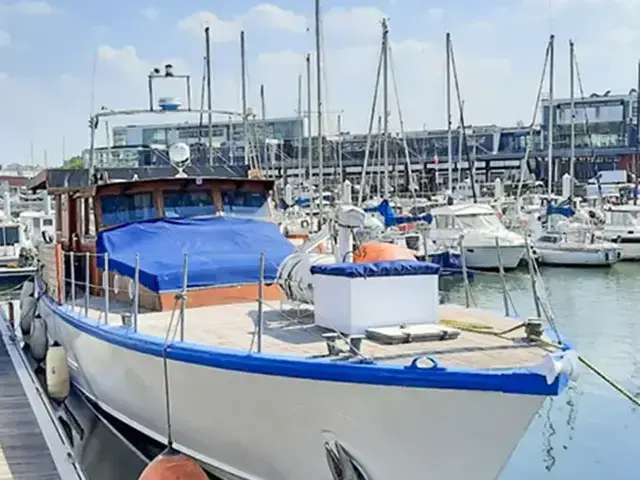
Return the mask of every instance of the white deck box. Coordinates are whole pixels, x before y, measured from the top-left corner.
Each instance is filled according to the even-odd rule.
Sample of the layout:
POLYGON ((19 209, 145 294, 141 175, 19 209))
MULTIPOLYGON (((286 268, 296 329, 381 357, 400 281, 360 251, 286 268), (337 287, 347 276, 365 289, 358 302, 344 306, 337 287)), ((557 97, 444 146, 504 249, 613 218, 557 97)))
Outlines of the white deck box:
POLYGON ((435 323, 438 319, 437 312, 439 302, 438 283, 439 266, 425 262, 393 261, 372 263, 320 265, 312 267, 314 286, 315 323, 319 326, 336 330, 346 335, 363 334, 368 328, 435 323))

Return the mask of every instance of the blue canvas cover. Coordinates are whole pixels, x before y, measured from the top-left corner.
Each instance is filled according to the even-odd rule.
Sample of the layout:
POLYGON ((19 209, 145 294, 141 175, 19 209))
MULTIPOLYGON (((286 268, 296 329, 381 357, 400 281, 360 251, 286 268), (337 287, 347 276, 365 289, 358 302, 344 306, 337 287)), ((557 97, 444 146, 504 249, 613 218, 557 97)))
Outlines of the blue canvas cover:
POLYGON ((364 211, 370 213, 378 213, 383 216, 385 225, 385 227, 388 227, 418 222, 425 222, 429 224, 432 222, 433 218, 429 213, 419 216, 397 216, 388 200, 384 199, 377 207, 370 207, 364 208, 364 211))
MULTIPOLYGON (((99 254, 109 253, 109 269, 129 278, 134 278, 136 253, 140 254, 140 283, 153 292, 175 291, 182 288, 184 255, 188 253, 188 279, 187 284, 189 288, 250 284, 259 282, 259 268, 260 254, 265 253, 265 282, 271 283, 275 280, 280 263, 295 250, 293 244, 281 234, 276 224, 259 220, 228 217, 210 217, 186 219, 163 219, 129 224, 99 233, 97 241, 97 250, 99 254)), ((98 255, 98 266, 104 269, 104 255, 98 255)))
POLYGON ((337 276, 341 277, 352 278, 386 277, 397 276, 436 275, 440 272, 440 266, 429 262, 406 261, 402 260, 395 260, 393 261, 362 263, 343 263, 323 265, 315 265, 311 267, 311 273, 315 275, 337 276))

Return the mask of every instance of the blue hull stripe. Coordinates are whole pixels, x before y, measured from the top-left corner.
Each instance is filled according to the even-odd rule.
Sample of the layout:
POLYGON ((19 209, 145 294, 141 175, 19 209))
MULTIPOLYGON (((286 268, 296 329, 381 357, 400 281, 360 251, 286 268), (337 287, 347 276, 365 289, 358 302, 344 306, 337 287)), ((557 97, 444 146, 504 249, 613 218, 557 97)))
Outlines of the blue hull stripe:
MULTIPOLYGON (((167 347, 167 357, 172 360, 221 369, 257 374, 323 381, 402 387, 501 392, 505 393, 553 396, 558 394, 567 386, 568 378, 562 374, 549 385, 543 376, 520 369, 496 370, 445 368, 438 366, 431 368, 422 368, 403 365, 373 363, 369 364, 313 358, 315 359, 281 355, 249 353, 242 351, 175 341, 167 347)), ((102 341, 143 354, 163 357, 163 338, 133 332, 132 327, 116 326, 88 322, 84 316, 56 303, 45 294, 40 298, 64 322, 83 333, 102 341)))

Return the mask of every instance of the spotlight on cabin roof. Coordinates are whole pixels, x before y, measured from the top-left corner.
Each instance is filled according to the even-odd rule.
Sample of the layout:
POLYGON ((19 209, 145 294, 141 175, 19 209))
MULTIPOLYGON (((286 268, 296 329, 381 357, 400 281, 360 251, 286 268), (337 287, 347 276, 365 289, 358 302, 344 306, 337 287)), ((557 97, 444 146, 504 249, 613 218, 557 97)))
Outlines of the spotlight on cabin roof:
POLYGON ((168 77, 172 77, 174 76, 173 69, 173 65, 171 64, 166 64, 165 67, 165 76, 168 77))
POLYGON ((169 159, 171 163, 178 171, 175 177, 187 177, 184 171, 190 163, 190 149, 188 145, 184 143, 180 142, 181 143, 176 143, 170 146, 168 152, 169 159))

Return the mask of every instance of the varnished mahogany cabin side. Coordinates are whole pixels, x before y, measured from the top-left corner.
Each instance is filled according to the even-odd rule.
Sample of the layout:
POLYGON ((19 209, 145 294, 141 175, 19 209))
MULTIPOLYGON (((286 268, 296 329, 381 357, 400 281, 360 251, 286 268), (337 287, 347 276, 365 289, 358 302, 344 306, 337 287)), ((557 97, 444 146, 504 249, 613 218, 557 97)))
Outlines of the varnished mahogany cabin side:
MULTIPOLYGON (((119 225, 105 219, 103 201, 140 194, 150 194, 155 215, 144 219, 164 218, 169 207, 164 204, 167 194, 189 195, 194 193, 212 199, 211 214, 225 212, 224 193, 233 191, 235 195, 262 193, 266 199, 273 187, 273 181, 257 179, 195 178, 190 177, 141 180, 100 184, 81 188, 56 188, 48 191, 54 198, 56 217, 56 241, 63 252, 74 252, 74 266, 70 264, 69 255, 63 255, 66 273, 74 267, 76 283, 84 285, 86 272, 86 252, 96 253, 97 233, 119 225)), ((190 289, 187 296, 187 307, 195 307, 221 304, 256 301, 258 293, 258 285, 247 285, 235 287, 219 287, 190 289)), ((140 286, 140 307, 149 310, 170 310, 174 307, 175 292, 154 293, 140 286)), ((104 296, 103 273, 98 267, 96 255, 90 255, 90 283, 92 287, 91 295, 104 296)), ((128 284, 130 280, 120 274, 118 294, 113 291, 114 275, 110 273, 110 297, 115 300, 129 301, 128 284)), ((264 288, 265 299, 280 300, 280 290, 275 284, 264 288)), ((70 274, 65 275, 68 287, 70 274)))

